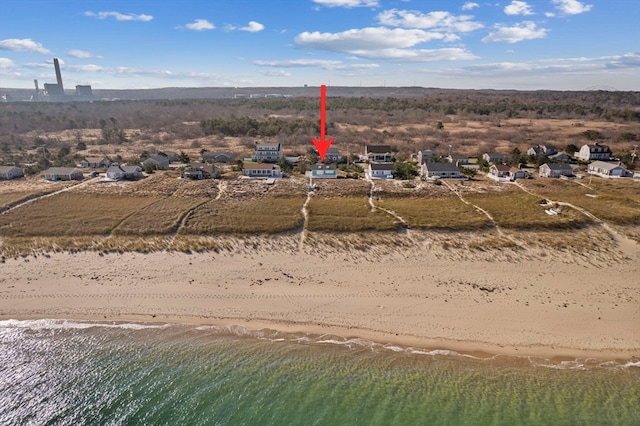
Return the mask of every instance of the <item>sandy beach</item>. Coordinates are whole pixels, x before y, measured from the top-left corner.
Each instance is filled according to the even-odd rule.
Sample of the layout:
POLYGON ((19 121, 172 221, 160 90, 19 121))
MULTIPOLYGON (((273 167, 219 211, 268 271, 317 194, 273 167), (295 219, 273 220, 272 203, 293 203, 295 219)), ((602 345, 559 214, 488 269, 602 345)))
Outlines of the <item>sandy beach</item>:
POLYGON ((602 359, 640 359, 640 257, 636 243, 628 241, 618 247, 618 255, 576 257, 559 252, 548 255, 466 256, 456 252, 440 253, 415 246, 386 252, 366 251, 294 249, 295 241, 272 241, 256 248, 193 254, 172 252, 105 254, 91 252, 42 254, 5 259, 0 268, 0 319, 59 318, 111 321, 183 322, 209 324, 237 324, 251 328, 353 337, 422 348, 451 349, 459 352, 557 357, 590 357, 602 359))

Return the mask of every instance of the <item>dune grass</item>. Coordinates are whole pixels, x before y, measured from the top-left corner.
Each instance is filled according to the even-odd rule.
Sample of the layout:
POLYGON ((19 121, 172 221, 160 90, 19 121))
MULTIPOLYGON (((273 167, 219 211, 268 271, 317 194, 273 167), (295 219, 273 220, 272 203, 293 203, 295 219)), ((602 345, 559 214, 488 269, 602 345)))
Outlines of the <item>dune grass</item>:
POLYGON ((229 234, 273 234, 295 230, 301 227, 303 222, 302 209, 305 199, 301 197, 297 198, 276 197, 244 200, 212 200, 196 209, 180 232, 181 234, 202 235, 229 234))
POLYGON ((308 217, 307 229, 312 232, 351 232, 374 231, 389 231, 398 229, 400 222, 390 215, 378 209, 372 211, 366 197, 342 197, 340 198, 312 198, 307 207, 309 216, 308 217))
POLYGON ((592 222, 587 216, 569 207, 560 207, 561 214, 555 215, 549 215, 544 212, 550 206, 540 206, 540 198, 518 189, 509 191, 489 192, 478 194, 466 194, 464 199, 488 212, 494 220, 498 227, 517 230, 550 229, 575 229, 592 222))
POLYGON ((192 209, 208 201, 208 198, 201 198, 169 197, 157 201, 140 209, 134 214, 128 217, 113 231, 114 235, 136 235, 140 236, 155 235, 164 235, 176 232, 183 217, 192 209))
POLYGON ((481 229, 491 225, 490 219, 473 207, 460 201, 457 197, 441 198, 402 198, 394 197, 377 201, 376 205, 393 212, 402 217, 410 228, 421 229, 461 231, 481 229))
POLYGON ((29 237, 38 236, 59 237, 97 235, 109 234, 121 221, 138 210, 157 201, 159 198, 147 197, 97 195, 91 196, 70 192, 66 192, 40 199, 26 205, 11 210, 0 216, 0 237, 29 237))
POLYGON ((600 219, 616 225, 626 226, 631 225, 640 226, 640 185, 630 179, 608 179, 593 177, 589 184, 589 179, 583 179, 579 181, 570 181, 558 179, 537 179, 526 183, 526 188, 543 197, 556 201, 566 202, 582 208, 600 219))

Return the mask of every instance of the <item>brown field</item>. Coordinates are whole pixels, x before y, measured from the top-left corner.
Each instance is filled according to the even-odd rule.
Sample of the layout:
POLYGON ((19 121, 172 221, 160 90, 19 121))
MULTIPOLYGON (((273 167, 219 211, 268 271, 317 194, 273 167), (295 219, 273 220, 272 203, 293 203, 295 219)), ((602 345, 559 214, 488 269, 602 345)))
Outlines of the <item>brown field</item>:
POLYGON ((273 199, 266 198, 255 200, 212 200, 196 209, 179 233, 197 235, 236 234, 273 234, 296 230, 302 226, 303 220, 301 209, 305 198, 292 198, 278 197, 273 199))
POLYGON ((561 214, 555 215, 547 215, 544 210, 551 206, 540 206, 540 198, 522 191, 518 187, 514 187, 509 190, 502 191, 497 193, 491 192, 480 194, 469 194, 464 196, 465 200, 481 208, 490 214, 497 226, 504 228, 525 230, 546 229, 575 229, 592 221, 583 214, 569 207, 559 207, 561 214))
POLYGON ((363 180, 314 181, 315 189, 310 196, 305 224, 302 210, 307 194, 307 180, 287 177, 270 186, 259 180, 231 179, 194 182, 178 179, 175 172, 158 172, 139 182, 100 183, 86 180, 81 183, 52 183, 27 179, 3 183, 0 199, 9 202, 62 189, 66 190, 8 210, 0 216, 0 252, 11 256, 50 251, 97 250, 107 252, 174 250, 184 251, 237 250, 241 247, 230 242, 229 238, 247 239, 253 236, 300 233, 305 225, 307 236, 303 240, 306 245, 328 244, 367 250, 379 243, 397 247, 417 243, 414 232, 408 240, 402 220, 410 230, 440 233, 438 248, 483 251, 494 249, 518 249, 524 246, 547 247, 579 251, 601 249, 607 237, 591 225, 599 219, 612 226, 622 235, 640 241, 640 185, 629 179, 606 180, 598 177, 570 180, 536 178, 520 181, 518 185, 497 183, 481 176, 471 181, 437 183, 414 180, 410 186, 400 181, 377 181, 373 184, 363 180), (554 206, 562 212, 555 216, 546 215, 544 209, 554 206), (549 199, 553 204, 542 206, 539 201, 549 199), (375 208, 368 201, 370 191, 375 208), (505 234, 495 233, 495 226, 505 234), (493 220, 477 208, 485 210, 493 220), (338 234, 351 236, 339 239, 338 234), (571 239, 565 236, 570 229, 571 239))
POLYGON ((64 237, 94 235, 107 235, 130 215, 142 208, 157 201, 155 197, 105 196, 91 196, 70 192, 65 192, 60 194, 36 200, 24 206, 13 209, 0 216, 0 237, 38 237, 45 236, 64 237))

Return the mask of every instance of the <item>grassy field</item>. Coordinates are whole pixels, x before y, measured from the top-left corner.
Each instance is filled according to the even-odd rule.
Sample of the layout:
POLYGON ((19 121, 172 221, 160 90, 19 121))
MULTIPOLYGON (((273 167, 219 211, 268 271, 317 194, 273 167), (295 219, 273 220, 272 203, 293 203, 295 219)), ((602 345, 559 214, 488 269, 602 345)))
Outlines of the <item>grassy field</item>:
MULTIPOLYGON (((463 248, 485 251, 489 249, 527 246, 550 247, 575 251, 595 249, 607 236, 602 229, 587 226, 594 221, 579 209, 589 212, 626 235, 640 242, 640 185, 628 179, 609 180, 595 178, 578 180, 535 179, 519 182, 524 188, 481 180, 450 185, 420 184, 415 187, 404 187, 394 182, 377 182, 373 190, 375 209, 369 204, 368 195, 372 187, 369 182, 345 180, 318 183, 307 206, 308 219, 306 245, 333 244, 338 247, 368 250, 379 245, 399 247, 409 244, 400 221, 394 214, 402 218, 410 229, 441 235, 442 248, 463 248), (505 233, 496 234, 491 219, 474 206, 485 210, 505 233), (544 199, 559 203, 569 203, 577 208, 558 204, 540 205, 544 199), (551 206, 562 212, 555 216, 544 213, 551 206)), ((185 182, 159 173, 141 182, 128 182, 115 185, 90 184, 36 200, 0 214, 0 254, 13 256, 60 251, 94 250, 108 252, 172 250, 188 251, 249 250, 266 242, 260 235, 268 235, 291 239, 289 250, 296 250, 304 219, 302 209, 306 196, 306 183, 302 180, 288 179, 269 186, 262 182, 235 180, 212 182, 185 182)), ((0 191, 0 207, 63 187, 35 186, 0 191)))
POLYGON ((481 208, 489 213, 499 227, 516 230, 557 229, 574 229, 593 221, 588 217, 574 209, 567 207, 561 207, 561 214, 555 215, 549 215, 544 212, 549 206, 540 206, 541 198, 525 192, 518 188, 507 191, 468 194, 464 195, 465 200, 481 208))
POLYGON ((410 228, 438 230, 460 231, 481 229, 491 225, 490 219, 473 207, 460 201, 457 197, 453 196, 448 198, 401 198, 395 197, 377 201, 375 205, 394 212, 403 218, 410 228))
POLYGON ((549 179, 538 179, 526 182, 522 185, 532 192, 550 200, 570 203, 578 207, 585 209, 598 218, 616 225, 626 226, 631 225, 636 226, 640 225, 640 185, 630 179, 606 179, 595 177, 589 183, 589 179, 573 180, 549 179))
POLYGON ((40 199, 26 205, 11 210, 0 216, 0 237, 34 237, 38 236, 61 237, 109 234, 122 221, 130 215, 146 206, 158 201, 158 198, 150 197, 116 196, 91 196, 69 192, 65 192, 57 195, 40 199))
POLYGON ((295 230, 302 226, 303 218, 301 210, 305 200, 301 197, 297 198, 278 197, 274 198, 263 198, 256 200, 212 200, 196 209, 183 228, 179 233, 186 234, 208 235, 223 234, 272 234, 295 230))
POLYGON ((309 215, 307 229, 312 232, 351 232, 374 231, 387 231, 399 229, 400 222, 390 215, 377 209, 372 211, 366 197, 347 197, 345 198, 312 198, 307 207, 309 215))
POLYGON ((121 222, 117 228, 112 231, 116 235, 163 235, 172 233, 177 231, 183 217, 192 209, 210 200, 207 198, 197 198, 169 197, 157 201, 142 208, 121 222))

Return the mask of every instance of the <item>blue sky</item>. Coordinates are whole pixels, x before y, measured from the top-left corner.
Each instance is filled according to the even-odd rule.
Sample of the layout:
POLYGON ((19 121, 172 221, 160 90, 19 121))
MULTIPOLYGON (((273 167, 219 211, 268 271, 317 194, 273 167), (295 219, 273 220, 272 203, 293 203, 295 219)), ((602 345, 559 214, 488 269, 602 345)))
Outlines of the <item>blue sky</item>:
POLYGON ((640 0, 533 0, 527 1, 381 0, 0 0, 0 87, 33 88, 33 81, 55 83, 53 57, 59 57, 66 89, 71 89, 77 84, 90 84, 96 89, 187 87, 329 86, 414 86, 467 89, 570 90, 601 89, 640 90, 640 0))

